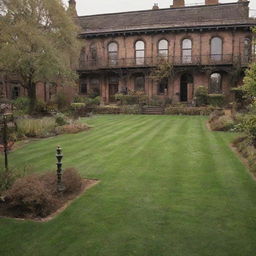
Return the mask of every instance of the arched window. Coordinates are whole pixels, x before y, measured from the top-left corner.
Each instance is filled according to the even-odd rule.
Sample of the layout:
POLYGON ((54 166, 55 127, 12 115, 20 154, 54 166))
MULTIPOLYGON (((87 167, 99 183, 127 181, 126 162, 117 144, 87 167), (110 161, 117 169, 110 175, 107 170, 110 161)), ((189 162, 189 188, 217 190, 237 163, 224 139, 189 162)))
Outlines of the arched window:
POLYGON ((213 73, 212 75, 211 73, 210 80, 209 93, 214 94, 218 93, 222 93, 222 77, 220 73, 213 73))
POLYGON ((137 41, 135 44, 135 51, 136 65, 143 65, 145 60, 145 43, 142 41, 137 41))
POLYGON ((81 68, 83 68, 85 64, 85 56, 86 58, 85 51, 85 47, 82 47, 81 51, 80 52, 79 64, 81 68))
POLYGON ((192 61, 192 41, 189 39, 184 39, 182 42, 182 62, 185 63, 191 63, 192 61))
POLYGON ((251 55, 252 48, 251 41, 249 38, 245 38, 244 41, 244 54, 243 52, 244 58, 243 57, 244 61, 245 62, 249 62, 251 55))
POLYGON ((97 59, 97 48, 96 44, 91 44, 90 49, 90 61, 91 63, 89 64, 96 65, 97 59))
POLYGON ((221 61, 222 59, 222 39, 218 37, 213 37, 211 40, 211 59, 214 61, 221 61))
POLYGON ((158 56, 161 58, 167 59, 169 54, 168 47, 168 41, 164 39, 163 39, 159 41, 158 46, 158 56))
POLYGON ((145 79, 143 75, 139 75, 135 77, 134 87, 135 91, 144 91, 145 89, 145 79))
POLYGON ((111 42, 108 46, 108 60, 110 65, 115 65, 117 64, 118 56, 118 44, 115 42, 111 42))

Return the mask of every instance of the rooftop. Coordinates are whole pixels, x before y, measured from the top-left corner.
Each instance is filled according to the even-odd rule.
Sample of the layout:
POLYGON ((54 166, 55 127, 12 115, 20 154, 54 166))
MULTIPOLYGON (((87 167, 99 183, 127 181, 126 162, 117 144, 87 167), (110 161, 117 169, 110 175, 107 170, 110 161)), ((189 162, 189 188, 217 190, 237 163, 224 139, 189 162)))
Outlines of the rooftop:
POLYGON ((200 26, 232 25, 237 24, 241 25, 246 24, 256 24, 256 20, 249 18, 249 12, 248 3, 247 1, 241 2, 213 5, 188 6, 184 7, 153 10, 126 12, 83 16, 77 17, 82 30, 81 34, 91 34, 110 33, 151 29, 172 28, 200 26))

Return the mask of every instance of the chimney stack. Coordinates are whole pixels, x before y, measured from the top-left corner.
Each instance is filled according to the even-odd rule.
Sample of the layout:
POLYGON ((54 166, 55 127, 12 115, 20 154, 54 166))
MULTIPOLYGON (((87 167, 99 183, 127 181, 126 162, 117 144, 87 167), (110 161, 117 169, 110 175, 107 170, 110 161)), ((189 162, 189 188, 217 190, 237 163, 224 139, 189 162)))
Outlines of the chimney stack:
POLYGON ((76 5, 76 0, 69 0, 69 5, 68 9, 69 13, 73 16, 77 16, 76 5))
POLYGON ((219 1, 217 0, 205 0, 205 5, 218 5, 219 3, 219 1))
POLYGON ((158 10, 159 8, 158 3, 154 3, 153 8, 152 6, 152 10, 158 10))
POLYGON ((185 5, 185 1, 183 0, 173 0, 173 5, 171 7, 175 8, 180 7, 184 7, 185 5))

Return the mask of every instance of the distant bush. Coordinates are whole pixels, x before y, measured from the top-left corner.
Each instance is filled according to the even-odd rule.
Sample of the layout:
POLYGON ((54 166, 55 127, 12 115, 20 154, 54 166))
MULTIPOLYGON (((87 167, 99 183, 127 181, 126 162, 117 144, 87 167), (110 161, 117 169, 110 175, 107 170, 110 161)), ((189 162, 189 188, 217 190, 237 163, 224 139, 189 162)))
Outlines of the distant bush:
MULTIPOLYGON (((0 206, 0 212, 2 207, 8 212, 8 216, 32 218, 45 217, 57 210, 63 202, 63 198, 58 196, 57 189, 56 174, 52 172, 41 174, 42 175, 36 174, 30 175, 19 179, 15 181, 11 188, 4 193, 5 203, 0 206)), ((64 171, 63 178, 64 189, 63 194, 68 195, 76 194, 81 191, 82 185, 82 179, 78 172, 74 169, 71 168, 64 171)))
POLYGON ((212 106, 221 107, 225 106, 224 105, 224 100, 225 98, 223 94, 209 94, 208 97, 208 104, 212 106))
POLYGON ((121 108, 117 106, 100 106, 96 107, 94 110, 93 108, 93 113, 100 114, 120 114, 121 110, 121 108))
POLYGON ((177 106, 175 107, 172 106, 165 108, 165 114, 170 115, 207 115, 211 114, 214 110, 216 108, 210 107, 189 107, 177 106))
POLYGON ((239 137, 237 138, 233 141, 233 145, 244 158, 247 159, 250 170, 255 176, 256 174, 256 147, 252 145, 252 144, 250 140, 247 136, 243 137, 239 137))
POLYGON ((255 147, 256 147, 256 115, 247 115, 243 120, 241 124, 242 125, 242 129, 247 135, 250 140, 255 147))
POLYGON ((143 92, 141 91, 129 91, 128 94, 117 94, 115 95, 115 99, 120 102, 121 105, 135 105, 137 104, 142 105, 147 104, 148 100, 148 96, 143 92))
POLYGON ((67 109, 70 105, 69 99, 67 94, 63 92, 58 92, 55 96, 53 100, 53 104, 56 104, 58 108, 59 111, 63 111, 67 109))
POLYGON ((19 113, 26 114, 29 112, 29 108, 30 100, 28 97, 19 97, 13 101, 13 104, 15 108, 19 113))
POLYGON ((207 105, 208 93, 208 91, 206 87, 204 86, 200 86, 196 89, 195 94, 195 101, 197 106, 202 106, 207 105))
POLYGON ((138 105, 124 105, 120 106, 120 113, 125 114, 140 114, 141 112, 141 107, 138 105))
POLYGON ((52 117, 45 117, 40 119, 30 118, 23 118, 19 119, 16 121, 17 125, 17 132, 19 137, 25 137, 23 136, 30 137, 48 137, 48 136, 53 134, 56 124, 55 119, 52 117))
POLYGON ((219 118, 214 120, 210 122, 210 126, 213 131, 228 131, 234 128, 235 123, 231 116, 225 115, 221 116, 219 118))
POLYGON ((84 131, 89 129, 89 128, 86 124, 82 123, 79 121, 73 121, 71 123, 56 127, 55 129, 55 133, 58 135, 63 134, 72 134, 84 131))
POLYGON ((67 118, 64 114, 60 113, 57 113, 55 117, 55 121, 57 126, 62 126, 68 123, 68 119, 67 118))
POLYGON ((172 102, 172 100, 168 98, 165 97, 153 96, 152 99, 151 98, 148 102, 148 105, 153 106, 160 106, 164 107, 171 104, 172 102))

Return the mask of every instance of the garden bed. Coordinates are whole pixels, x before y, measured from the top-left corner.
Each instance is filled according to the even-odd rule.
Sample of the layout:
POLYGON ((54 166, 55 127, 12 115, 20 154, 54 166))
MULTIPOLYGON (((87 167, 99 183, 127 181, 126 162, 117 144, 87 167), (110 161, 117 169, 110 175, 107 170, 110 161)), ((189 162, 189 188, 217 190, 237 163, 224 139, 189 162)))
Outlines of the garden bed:
POLYGON ((72 202, 83 194, 87 190, 98 183, 100 181, 96 179, 82 179, 75 169, 71 168, 65 171, 63 177, 63 192, 57 192, 57 183, 56 174, 53 172, 46 173, 41 175, 37 174, 30 175, 16 180, 12 186, 7 190, 3 192, 0 198, 0 217, 5 218, 11 218, 23 220, 30 220, 44 222, 49 221, 66 209, 72 202))

